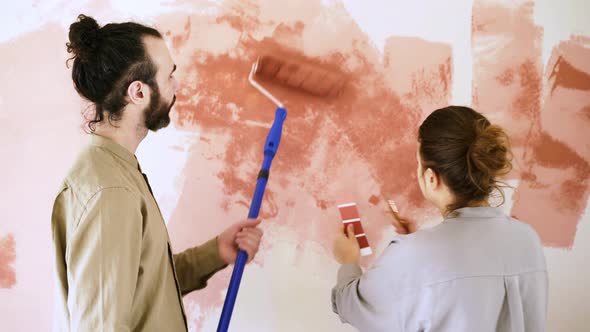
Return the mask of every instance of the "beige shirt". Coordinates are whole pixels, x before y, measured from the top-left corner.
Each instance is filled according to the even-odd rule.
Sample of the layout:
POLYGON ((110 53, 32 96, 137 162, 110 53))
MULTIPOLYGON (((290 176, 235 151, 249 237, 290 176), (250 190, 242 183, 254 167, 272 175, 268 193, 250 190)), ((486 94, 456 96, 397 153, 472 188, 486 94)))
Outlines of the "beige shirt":
POLYGON ((137 159, 128 150, 112 141, 97 135, 92 135, 90 145, 83 150, 64 181, 53 207, 52 226, 56 262, 55 331, 187 331, 187 325, 182 302, 182 295, 206 286, 208 278, 226 266, 218 254, 216 239, 173 256, 165 223, 145 177, 140 170, 137 159))

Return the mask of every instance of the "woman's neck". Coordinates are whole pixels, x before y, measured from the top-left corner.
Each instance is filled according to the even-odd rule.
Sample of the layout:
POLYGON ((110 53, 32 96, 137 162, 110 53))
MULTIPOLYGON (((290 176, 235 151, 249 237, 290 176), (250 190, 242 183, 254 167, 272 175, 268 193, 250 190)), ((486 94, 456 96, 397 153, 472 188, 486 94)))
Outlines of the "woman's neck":
MULTIPOLYGON (((479 201, 468 202, 464 207, 490 207, 490 205, 487 199, 486 197, 486 199, 479 201)), ((439 207, 439 209, 443 218, 445 218, 454 210, 450 210, 448 207, 450 204, 447 205, 439 207)))

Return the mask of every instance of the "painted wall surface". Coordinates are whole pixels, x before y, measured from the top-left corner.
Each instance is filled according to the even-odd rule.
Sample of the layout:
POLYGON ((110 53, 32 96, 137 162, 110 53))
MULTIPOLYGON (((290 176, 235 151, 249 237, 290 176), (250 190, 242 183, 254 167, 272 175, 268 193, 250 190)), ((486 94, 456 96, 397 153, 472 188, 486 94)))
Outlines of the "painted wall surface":
MULTIPOLYGON (((451 104, 471 105, 508 130, 514 141, 515 163, 508 182, 516 189, 507 191, 506 211, 534 227, 543 240, 550 273, 549 331, 586 331, 590 304, 590 213, 590 39, 589 2, 584 0, 358 1, 281 0, 211 1, 153 1, 23 1, 3 4, 0 19, 0 212, 0 331, 44 331, 51 326, 53 286, 50 221, 51 208, 59 183, 87 139, 80 128, 86 103, 77 96, 65 65, 67 29, 79 12, 94 16, 100 24, 132 20, 156 26, 165 36, 178 67, 181 84, 171 126, 147 137, 137 153, 165 216, 175 251, 199 244, 246 215, 261 157, 261 147, 274 115, 274 106, 247 83, 249 68, 258 55, 290 49, 346 70, 352 77, 340 98, 321 99, 280 88, 272 88, 290 110, 281 147, 275 160, 262 211, 265 235, 260 254, 246 269, 232 321, 233 331, 352 331, 331 312, 329 297, 337 267, 330 254, 333 233, 340 228, 337 204, 352 200, 358 202, 367 236, 378 254, 393 234, 384 198, 394 198, 402 213, 432 225, 441 218, 422 200, 415 176, 416 129, 433 109, 451 104)), ((184 297, 191 331, 215 331, 231 270, 226 269, 212 279, 206 289, 184 297)), ((365 267, 376 258, 372 256, 362 262, 365 267)))

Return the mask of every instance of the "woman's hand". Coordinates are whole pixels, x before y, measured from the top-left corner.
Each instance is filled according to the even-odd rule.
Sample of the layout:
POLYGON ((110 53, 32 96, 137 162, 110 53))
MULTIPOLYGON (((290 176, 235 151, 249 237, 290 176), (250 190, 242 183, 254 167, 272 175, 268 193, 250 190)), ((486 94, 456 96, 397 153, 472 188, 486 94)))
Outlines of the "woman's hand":
POLYGON ((336 260, 341 264, 357 264, 360 256, 360 248, 354 233, 353 225, 348 225, 345 235, 340 228, 336 237, 333 244, 333 253, 336 260))
POLYGON ((418 228, 417 222, 402 217, 399 215, 399 211, 393 199, 388 199, 387 202, 391 211, 393 215, 394 220, 392 224, 398 234, 410 234, 416 232, 418 228))
POLYGON ((417 231, 418 227, 416 222, 402 217, 398 215, 399 214, 394 212, 394 222, 392 223, 395 229, 398 234, 409 234, 413 233, 417 231))

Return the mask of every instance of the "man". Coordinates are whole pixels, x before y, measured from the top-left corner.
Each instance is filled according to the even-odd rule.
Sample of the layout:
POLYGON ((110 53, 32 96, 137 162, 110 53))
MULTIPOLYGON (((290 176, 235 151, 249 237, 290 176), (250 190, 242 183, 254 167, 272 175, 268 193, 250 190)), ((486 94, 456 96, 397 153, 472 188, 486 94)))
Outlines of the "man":
POLYGON ((175 92, 178 86, 173 74, 176 68, 165 43, 157 30, 135 23, 107 24, 101 28, 93 18, 82 15, 70 27, 68 49, 73 61, 72 78, 78 94, 93 103, 93 116, 88 123, 92 141, 81 153, 63 183, 54 204, 52 226, 57 272, 56 316, 54 328, 60 331, 187 331, 187 324, 182 302, 183 295, 206 286, 208 278, 234 261, 238 248, 247 251, 250 261, 259 249, 262 232, 257 226, 260 220, 247 220, 236 223, 208 242, 178 254, 172 254, 166 227, 146 177, 143 173, 134 154, 138 146, 150 130, 155 131, 168 125, 170 121, 169 113, 175 101, 175 92))

